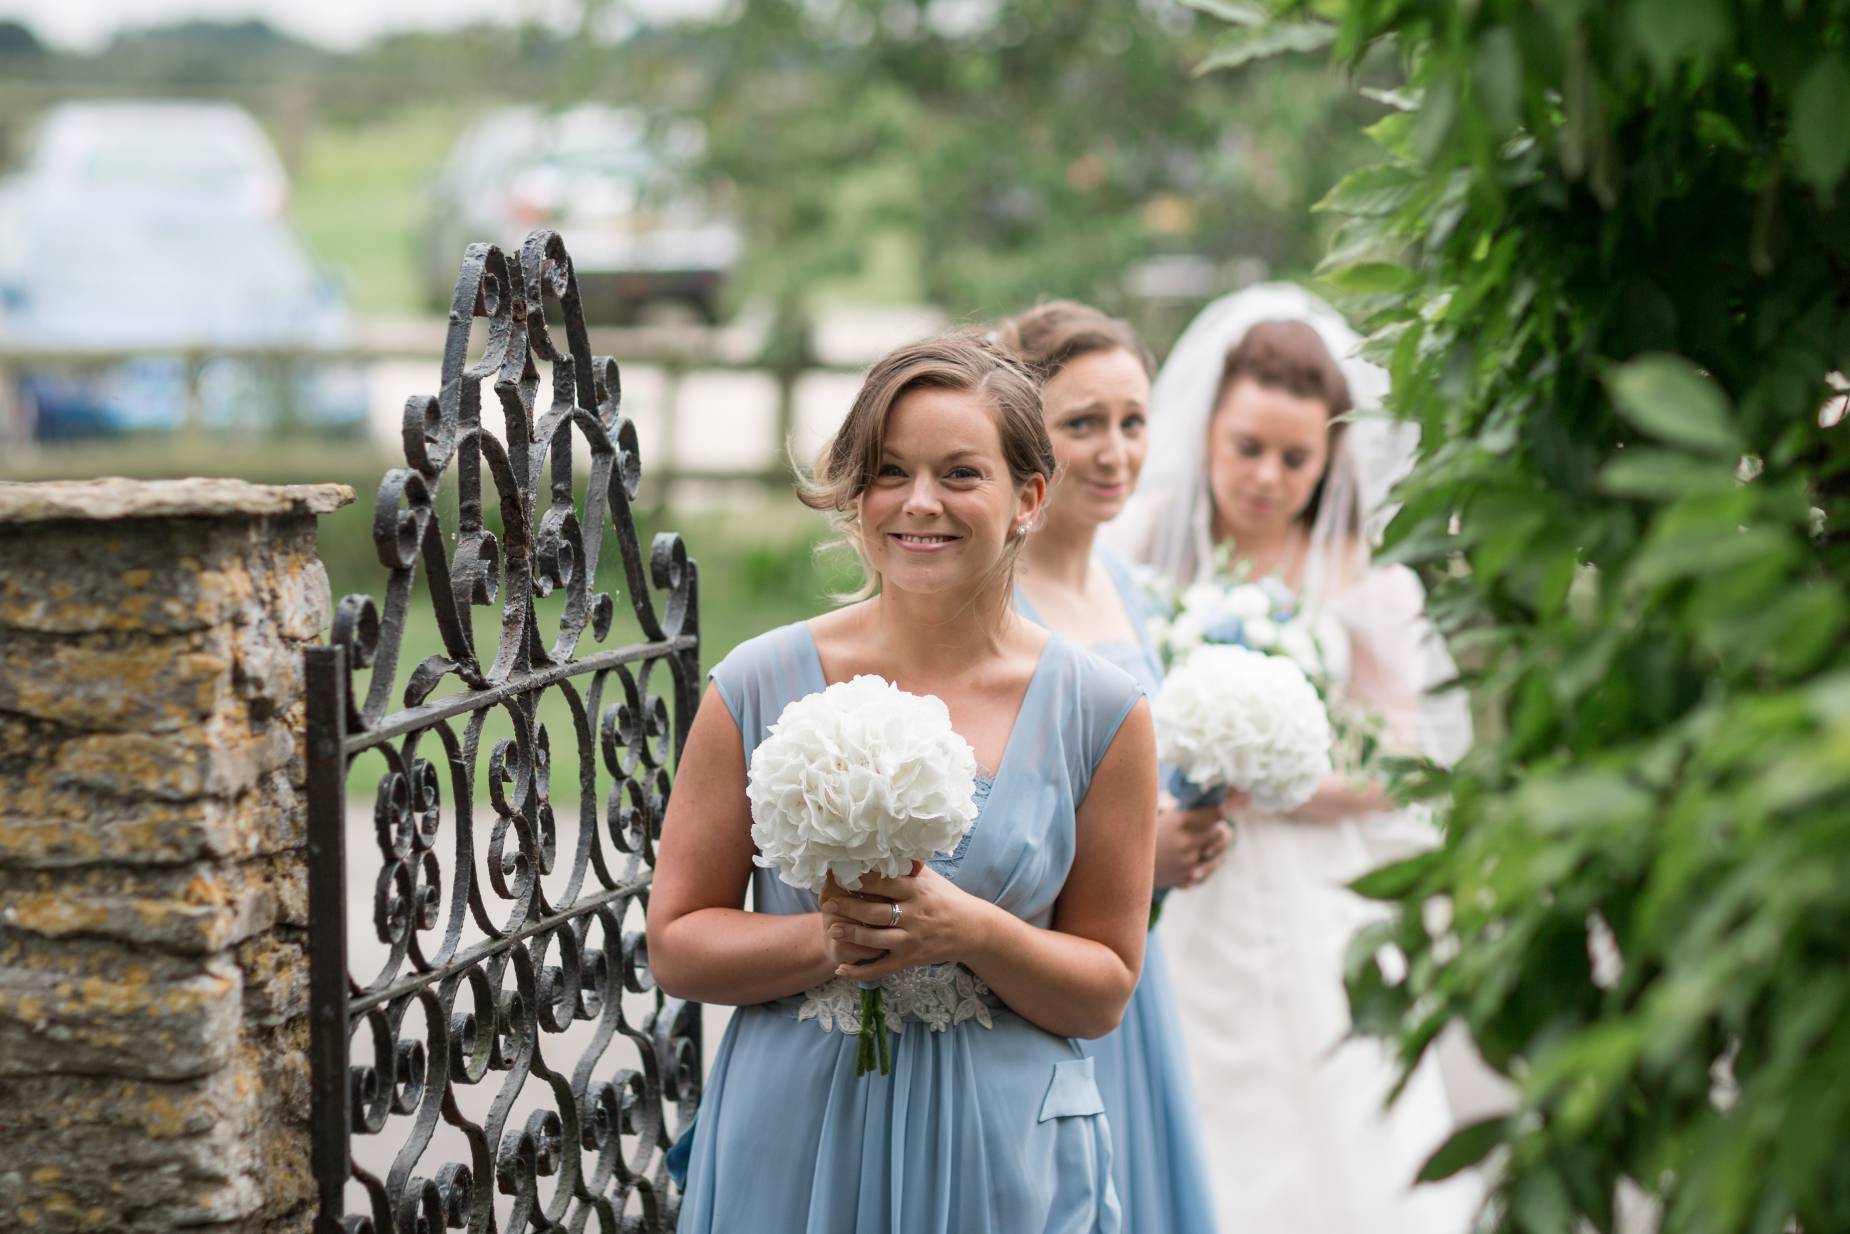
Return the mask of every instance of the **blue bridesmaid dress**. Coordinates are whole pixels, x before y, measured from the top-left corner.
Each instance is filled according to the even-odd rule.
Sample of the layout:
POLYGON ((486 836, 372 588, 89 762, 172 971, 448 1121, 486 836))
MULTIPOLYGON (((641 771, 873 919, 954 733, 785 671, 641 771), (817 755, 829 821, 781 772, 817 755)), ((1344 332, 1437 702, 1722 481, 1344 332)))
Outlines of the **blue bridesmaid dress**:
MULTIPOLYGON (((1009 1011, 966 968, 947 965, 909 968, 885 984, 888 1020, 900 1019, 890 1075, 855 1076, 858 989, 844 978, 804 994, 737 1009, 717 1049, 693 1131, 678 1229, 686 1234, 1117 1234, 1124 1230, 1111 1175, 1112 1138, 1090 1058, 1075 1041, 1048 1033, 1009 1011)), ((978 779, 979 816, 957 852, 931 863, 945 877, 1040 927, 1048 927, 1075 853, 1075 811, 1101 758, 1142 691, 1131 677, 1055 634, 1044 647, 994 777, 978 779)), ((740 730, 747 762, 787 703, 827 685, 808 624, 796 622, 742 644, 710 673, 740 730)), ((754 910, 773 913, 814 913, 818 899, 760 868, 753 873, 754 910)))
MULTIPOLYGON (((1081 1043, 1093 1060, 1114 1142, 1113 1173, 1127 1234, 1212 1234, 1217 1229, 1211 1187, 1187 1059, 1161 939, 1160 921, 1147 940, 1141 979, 1119 1028, 1102 1039, 1081 1043)), ((1138 634, 1137 639, 1094 644, 1087 650, 1127 671, 1153 699, 1162 682, 1162 665, 1147 632, 1147 606, 1130 569, 1117 555, 1100 546, 1093 557, 1111 579, 1138 634)), ((1027 597, 1017 589, 1016 607, 1031 620, 1041 621, 1027 597)))

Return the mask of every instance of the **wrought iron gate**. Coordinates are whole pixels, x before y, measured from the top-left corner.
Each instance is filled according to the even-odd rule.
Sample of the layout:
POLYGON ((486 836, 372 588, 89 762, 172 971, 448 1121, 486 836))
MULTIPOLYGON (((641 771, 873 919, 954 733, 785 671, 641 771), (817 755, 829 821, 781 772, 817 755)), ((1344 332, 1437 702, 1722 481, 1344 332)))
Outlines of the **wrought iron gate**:
POLYGON ((570 258, 555 233, 536 231, 514 256, 486 244, 468 248, 455 292, 437 396, 410 399, 404 417, 405 467, 389 470, 379 488, 372 532, 386 573, 383 608, 362 594, 338 602, 330 646, 308 653, 308 775, 314 1163, 322 1231, 672 1231, 678 1205, 661 1158, 699 1099, 699 1008, 661 995, 649 979, 644 912, 671 772, 699 697, 696 571, 678 537, 658 534, 645 561, 632 512, 640 475, 635 427, 622 416, 616 362, 591 356, 570 258), (644 640, 607 648, 620 602, 597 584, 607 533, 622 561, 622 594, 644 640), (555 809, 551 767, 565 750, 577 755, 576 809, 555 809), (372 827, 349 830, 349 783, 370 788, 372 827), (493 646, 476 647, 474 608, 499 607, 493 646), (408 633, 442 648, 399 674, 408 633), (454 475, 454 529, 439 520, 439 496, 454 475), (352 911, 370 903, 370 921, 349 919, 349 873, 362 874, 352 911), (574 445, 591 459, 583 495, 574 483, 574 445), (485 383, 505 431, 483 427, 485 383), (486 517, 484 478, 501 528, 486 517))

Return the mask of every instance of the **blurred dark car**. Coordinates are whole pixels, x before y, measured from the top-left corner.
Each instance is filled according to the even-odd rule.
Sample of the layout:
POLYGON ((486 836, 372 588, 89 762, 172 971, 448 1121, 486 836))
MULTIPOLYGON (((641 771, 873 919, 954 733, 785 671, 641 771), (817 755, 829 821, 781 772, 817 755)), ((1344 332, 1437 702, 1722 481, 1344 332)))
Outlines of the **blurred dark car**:
POLYGON ((705 142, 699 125, 685 119, 653 123, 639 111, 588 104, 555 113, 522 105, 489 111, 462 135, 429 192, 423 259, 431 305, 449 309, 459 258, 468 244, 482 239, 512 246, 537 226, 559 231, 571 255, 588 317, 600 321, 628 321, 678 305, 711 322, 718 321, 724 288, 742 253, 740 229, 718 199, 695 183, 694 169, 705 142))
POLYGON ((48 111, 23 171, 0 189, 0 342, 20 369, 18 398, 35 437, 52 440, 181 426, 269 428, 281 421, 340 427, 362 423, 367 408, 363 376, 353 369, 283 362, 278 355, 345 346, 350 331, 339 287, 317 268, 282 215, 288 185, 267 141, 246 112, 225 104, 66 104, 48 111))

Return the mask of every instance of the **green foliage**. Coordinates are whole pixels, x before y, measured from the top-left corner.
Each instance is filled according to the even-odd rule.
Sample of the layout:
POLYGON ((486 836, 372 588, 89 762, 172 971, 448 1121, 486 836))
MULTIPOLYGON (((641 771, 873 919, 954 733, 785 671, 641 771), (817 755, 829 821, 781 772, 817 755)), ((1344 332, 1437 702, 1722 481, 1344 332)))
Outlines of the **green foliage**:
POLYGON ((1394 905, 1393 920, 1358 941, 1350 988, 1358 1028, 1390 1035, 1410 1066, 1447 1024, 1461 1023, 1521 1095, 1510 1117, 1463 1128, 1427 1167, 1434 1178, 1485 1160, 1496 1183, 1488 1223, 1503 1231, 1613 1230, 1615 1193, 1626 1182, 1651 1195, 1675 1234, 1850 1230, 1850 827, 1850 426, 1828 376, 1850 367, 1850 4, 1840 0, 1482 0, 1351 0, 1346 5, 1276 4, 1291 23, 1334 12, 1333 52, 1349 65, 1384 44, 1401 56, 1408 82, 1372 130, 1382 158, 1336 185, 1323 207, 1344 219, 1325 272, 1372 331, 1365 348, 1391 369, 1396 411, 1420 423, 1424 445, 1386 551, 1421 567, 1487 730, 1460 766, 1411 779, 1408 790, 1448 803, 1444 848, 1365 879, 1359 888, 1394 905), (1406 977, 1390 979, 1372 956, 1390 941, 1408 957, 1406 977))
MULTIPOLYGON (((776 323, 765 360, 780 371, 803 367, 813 309, 835 303, 937 303, 961 322, 1015 310, 1046 296, 1076 296, 1133 316, 1159 346, 1185 323, 1220 273, 1307 271, 1332 225, 1308 207, 1370 152, 1359 121, 1370 108, 1315 56, 1272 62, 1238 78, 1189 79, 1211 56, 1228 56, 1219 21, 1169 0, 1083 5, 1021 0, 956 5, 914 0, 751 0, 702 16, 654 22, 620 0, 575 0, 575 30, 534 22, 401 32, 349 51, 306 45, 257 23, 190 22, 129 32, 99 52, 7 56, 0 29, 0 146, 18 147, 42 107, 63 98, 118 94, 233 98, 268 125, 298 185, 297 211, 322 258, 352 271, 352 301, 364 312, 411 312, 423 307, 412 242, 419 195, 458 132, 482 108, 517 100, 555 105, 594 100, 701 118, 706 127, 710 188, 730 200, 748 234, 742 267, 729 286, 739 304, 769 303, 776 323), (1140 294, 1131 278, 1146 258, 1183 258, 1194 285, 1140 294)), ((1293 34, 1253 31, 1251 37, 1305 47, 1325 36, 1308 22, 1293 34)), ((1262 17, 1256 6, 1217 0, 1212 11, 1262 17)))
MULTIPOLYGON (((1063 294, 1135 312, 1126 277, 1144 257, 1188 254, 1217 264, 1255 256, 1275 268, 1308 268, 1324 224, 1307 212, 1311 203, 1368 150, 1356 130, 1365 108, 1324 64, 1270 64, 1257 80, 1192 82, 1177 66, 1199 66, 1217 54, 1218 23, 1169 4, 1083 5, 1004 0, 954 20, 948 6, 890 0, 755 0, 691 35, 705 75, 693 104, 706 120, 712 168, 733 185, 750 235, 743 289, 772 298, 784 318, 799 318, 820 282, 862 273, 869 249, 881 236, 905 236, 917 270, 916 291, 961 319, 978 319, 1063 294)), ((1145 321, 1161 336, 1172 323, 1145 321)))

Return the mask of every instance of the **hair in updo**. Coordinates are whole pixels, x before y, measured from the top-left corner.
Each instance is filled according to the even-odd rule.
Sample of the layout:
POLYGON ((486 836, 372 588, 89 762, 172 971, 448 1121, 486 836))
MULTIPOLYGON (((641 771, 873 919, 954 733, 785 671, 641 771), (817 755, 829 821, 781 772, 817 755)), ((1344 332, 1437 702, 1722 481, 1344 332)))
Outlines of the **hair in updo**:
MULTIPOLYGON (((1216 391, 1213 416, 1217 417, 1229 392, 1238 381, 1247 380, 1265 388, 1324 403, 1332 420, 1347 413, 1353 406, 1349 386, 1341 368, 1316 329, 1304 321, 1274 320, 1256 323, 1227 354, 1216 391)), ((1340 420, 1329 426, 1325 470, 1300 516, 1307 522, 1315 521, 1325 489, 1329 464, 1333 460, 1346 423, 1340 420)))
POLYGON ((1086 355, 1123 349, 1141 364, 1147 375, 1155 376, 1154 356, 1128 322, 1108 316, 1099 310, 1071 300, 1057 300, 1039 305, 1002 321, 996 329, 998 340, 1032 369, 1043 383, 1050 380, 1072 361, 1086 355))
MULTIPOLYGON (((890 413, 904 395, 923 388, 975 392, 986 402, 996 421, 1006 467, 1017 486, 1038 475, 1051 484, 1055 467, 1053 448, 1043 421, 1040 381, 1025 363, 975 332, 959 331, 909 344, 889 353, 869 370, 845 420, 824 448, 812 472, 798 475, 797 494, 807 506, 827 513, 840 538, 832 547, 846 544, 861 560, 865 578, 860 589, 838 599, 862 599, 874 593, 877 580, 861 549, 859 501, 878 473, 890 413)), ((1011 535, 999 568, 1011 575, 1024 540, 1011 535)))

